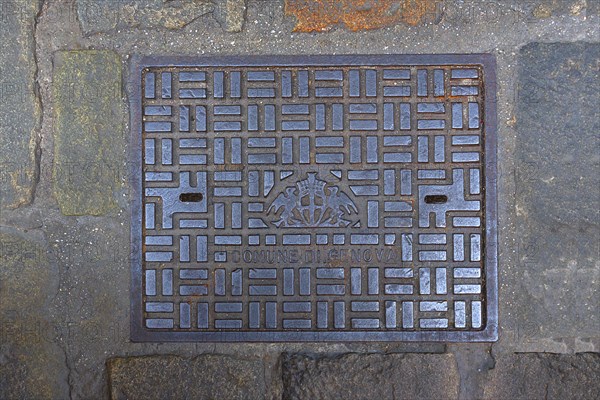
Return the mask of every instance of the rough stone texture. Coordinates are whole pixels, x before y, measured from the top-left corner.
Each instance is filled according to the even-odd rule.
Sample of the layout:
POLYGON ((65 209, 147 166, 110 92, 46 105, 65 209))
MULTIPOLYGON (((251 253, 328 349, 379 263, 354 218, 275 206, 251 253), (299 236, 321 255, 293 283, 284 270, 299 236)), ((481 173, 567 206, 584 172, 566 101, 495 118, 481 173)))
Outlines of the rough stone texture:
POLYGON ((187 399, 191 400, 202 399, 261 399, 266 398, 266 392, 263 362, 256 360, 246 360, 228 356, 214 355, 204 355, 191 358, 171 356, 117 358, 109 360, 108 365, 111 400, 130 400, 141 399, 145 400, 160 399, 187 399))
MULTIPOLYGON (((480 3, 486 3, 497 12, 503 13, 505 17, 511 13, 520 14, 530 20, 569 16, 574 17, 584 17, 592 12, 596 0, 530 0, 526 1, 520 0, 484 0, 480 3)), ((473 3, 480 0, 468 0, 464 3, 473 3)))
POLYGON ((4 1, 0 5, 0 74, 0 209, 14 208, 28 204, 32 201, 38 176, 37 156, 39 155, 39 140, 37 130, 40 119, 40 106, 36 96, 35 78, 37 69, 35 62, 35 46, 33 32, 35 24, 35 19, 39 9, 39 2, 32 0, 17 0, 9 2, 4 1))
POLYGON ((57 324, 56 334, 66 353, 66 362, 72 371, 69 376, 72 398, 99 398, 106 390, 107 376, 104 367, 107 358, 119 354, 128 342, 129 297, 128 262, 129 251, 128 228, 117 219, 105 220, 99 225, 97 217, 68 218, 62 221, 57 220, 57 215, 47 216, 43 226, 47 236, 48 246, 53 255, 58 267, 54 275, 58 282, 58 289, 48 309, 50 314, 57 324))
MULTIPOLYGON (((586 21, 590 16, 598 15, 598 0, 530 0, 526 1, 520 0, 445 0, 441 8, 441 20, 448 24, 474 24, 485 22, 492 24, 502 23, 505 28, 518 29, 525 23, 533 27, 543 22, 560 19, 571 22, 586 21)), ((511 35, 510 31, 500 32, 500 35, 511 35)))
MULTIPOLYGON (((208 14, 177 30, 167 29, 157 20, 133 26, 126 21, 113 25, 102 19, 78 21, 73 5, 83 1, 46 0, 38 19, 36 38, 39 88, 43 107, 40 177, 31 206, 1 210, 1 225, 19 228, 9 234, 50 249, 50 264, 0 263, 0 310, 12 310, 16 304, 3 298, 5 288, 25 284, 16 280, 16 272, 31 279, 27 297, 19 294, 14 301, 39 301, 37 291, 43 291, 46 302, 16 314, 0 311, 1 329, 9 329, 0 342, 0 398, 43 399, 44 380, 59 386, 47 399, 109 399, 107 360, 112 357, 177 354, 187 359, 205 353, 227 354, 236 358, 265 360, 265 386, 278 388, 266 397, 281 398, 281 371, 277 364, 281 352, 322 354, 415 351, 444 351, 444 344, 389 343, 249 343, 237 344, 207 343, 130 343, 129 338, 129 211, 125 197, 119 195, 120 210, 111 215, 75 217, 61 215, 55 198, 52 174, 56 133, 53 90, 53 61, 57 51, 84 49, 110 49, 126 62, 130 54, 220 55, 225 54, 361 54, 462 53, 485 52, 495 54, 498 61, 499 181, 500 309, 500 342, 487 346, 457 345, 446 346, 454 354, 460 377, 460 398, 480 399, 484 392, 489 399, 512 399, 494 391, 510 384, 517 394, 531 392, 530 399, 540 399, 536 373, 524 383, 518 375, 494 386, 485 386, 486 378, 499 383, 500 371, 510 371, 513 351, 551 350, 559 352, 598 351, 591 340, 578 338, 559 339, 549 333, 555 328, 566 329, 558 313, 528 330, 529 336, 519 333, 526 316, 535 315, 535 306, 544 303, 540 296, 529 310, 517 293, 541 291, 548 283, 545 274, 522 280, 525 270, 516 253, 525 243, 516 228, 523 222, 515 207, 515 188, 523 180, 514 173, 516 146, 521 143, 521 116, 517 119, 517 83, 520 48, 531 42, 600 42, 599 1, 588 0, 584 11, 572 14, 567 6, 579 2, 571 0, 553 3, 549 0, 446 0, 440 23, 411 25, 402 24, 356 33, 339 27, 322 34, 293 32, 296 19, 285 15, 283 0, 248 0, 243 33, 227 33, 220 22, 208 14), (44 341, 30 331, 14 332, 20 326, 28 327, 41 316, 45 322, 43 326, 44 341), (559 5, 548 18, 534 17, 534 8, 541 3, 559 5), (496 360, 496 371, 489 355, 489 346, 496 360), (454 349, 472 349, 462 355, 454 349), (540 339, 546 333, 554 339, 540 339)), ((575 361, 589 359, 589 354, 576 354, 568 362, 581 367, 581 371, 561 364, 566 373, 548 385, 552 390, 563 380, 571 391, 561 398, 578 398, 593 382, 570 380, 586 371, 599 372, 575 361)), ((2 76, 33 62, 22 57, 24 53, 4 51, 19 45, 21 24, 1 32, 10 32, 9 40, 2 43, 2 76)), ((29 153, 17 153, 14 147, 2 148, 2 156, 29 162, 29 153)), ((31 122, 30 117, 14 120, 27 131, 24 149, 29 150, 31 122)), ((112 4, 135 3, 131 0, 107 1, 92 3, 108 7, 99 11, 109 16, 112 4)), ((520 362, 519 374, 536 365, 536 354, 520 362)), ((110 161, 123 167, 127 149, 110 161)), ((573 299, 587 296, 566 285, 573 299)), ((550 197, 562 197, 561 187, 554 185, 550 197)), ((142 0, 137 2, 139 13, 151 2, 142 0)), ((428 363, 431 355, 410 355, 428 363)), ((14 142, 2 132, 1 143, 14 142)), ((545 135, 546 125, 540 125, 537 134, 545 135)), ((540 260, 557 263, 541 253, 540 260)), ((561 233, 571 236, 571 231, 561 226, 561 233)), ((35 4, 27 0, 18 0, 19 4, 35 4)), ((159 2, 167 7, 177 2, 159 2)), ((22 81, 34 85, 31 77, 22 81)), ((382 390, 373 384, 374 394, 382 390)), ((585 198, 590 194, 582 191, 579 195, 585 198)), ((578 148, 588 151, 583 142, 578 148)), ((456 384, 449 387, 456 394, 456 384)), ((123 149, 122 141, 115 148, 123 149)))
POLYGON ((0 398, 4 400, 17 399, 56 399, 68 397, 68 387, 66 383, 67 368, 64 363, 64 354, 55 342, 55 329, 51 319, 47 315, 47 307, 57 290, 57 275, 47 256, 43 238, 39 234, 34 238, 16 229, 2 228, 0 232, 0 398))
MULTIPOLYGON (((596 0, 530 0, 526 1, 520 0, 458 0, 465 5, 473 5, 478 4, 489 8, 491 12, 498 12, 505 18, 513 13, 518 13, 528 18, 535 19, 545 19, 553 17, 572 16, 585 16, 594 9, 596 0)), ((446 0, 447 10, 454 6, 454 0, 450 1, 446 0)))
POLYGON ((245 18, 246 6, 246 0, 226 0, 226 25, 225 29, 229 32, 241 32, 243 28, 245 18))
POLYGON ((565 399, 592 400, 597 399, 600 392, 600 354, 594 353, 585 353, 576 355, 538 354, 523 354, 507 355, 497 358, 495 368, 489 372, 486 380, 483 399, 488 400, 508 399, 515 400, 548 399, 565 399))
MULTIPOLYGON (((243 31, 247 13, 247 0, 213 0, 215 7, 212 16, 218 23, 224 32, 235 33, 243 31)), ((268 9, 269 4, 267 3, 262 4, 263 9, 268 9)))
POLYGON ((532 10, 533 16, 537 18, 549 18, 558 15, 579 15, 585 11, 588 1, 584 0, 545 0, 543 1, 534 2, 532 10))
POLYGON ((451 354, 438 355, 424 354, 357 354, 321 355, 284 354, 282 363, 284 392, 283 399, 429 399, 458 399, 459 383, 459 376, 454 358, 451 354))
POLYGON ((461 344, 449 344, 448 349, 454 356, 460 377, 460 385, 459 398, 462 400, 481 399, 483 396, 483 386, 487 379, 488 371, 494 368, 495 362, 491 354, 492 345, 489 343, 475 343, 461 344))
POLYGON ((286 0, 286 14, 295 17, 297 21, 294 30, 302 32, 327 31, 341 25, 353 31, 375 29, 402 23, 414 26, 421 24, 438 24, 442 21, 454 23, 470 23, 480 18, 495 22, 499 20, 517 22, 524 20, 534 21, 538 19, 567 16, 574 17, 584 17, 598 14, 598 2, 594 0, 532 0, 528 1, 516 0, 417 0, 369 1, 365 0, 353 1, 309 0, 286 0))
POLYGON ((586 8, 586 15, 591 17, 594 16, 599 16, 600 14, 600 2, 593 0, 588 0, 586 3, 587 7, 586 8))
POLYGON ((595 350, 600 336, 600 258, 600 151, 600 110, 600 45, 587 43, 555 44, 533 43, 521 49, 517 122, 518 135, 517 139, 516 204, 519 268, 510 282, 515 286, 518 315, 518 329, 522 341, 533 343, 533 350, 553 350, 534 343, 549 339, 579 339, 582 343, 578 350, 586 351, 585 342, 589 342, 587 350, 595 350))
POLYGON ((436 0, 417 0, 409 1, 383 0, 375 2, 364 0, 344 0, 340 1, 328 0, 286 0, 286 14, 296 17, 297 21, 294 31, 303 32, 326 31, 331 29, 339 23, 353 31, 375 29, 393 25, 402 22, 411 25, 416 25, 425 21, 438 21, 441 16, 441 7, 444 1, 436 0))
POLYGON ((109 51, 71 51, 58 53, 55 57, 53 88, 55 128, 53 179, 54 179, 54 194, 64 215, 101 215, 116 207, 115 196, 124 183, 122 160, 124 160, 124 115, 121 86, 121 61, 116 53, 109 51))
POLYGON ((139 1, 131 0, 77 0, 77 14, 83 30, 86 35, 120 29, 143 28, 164 28, 172 30, 181 29, 201 16, 211 12, 214 8, 210 0, 172 0, 168 1, 162 0, 143 0, 139 1))

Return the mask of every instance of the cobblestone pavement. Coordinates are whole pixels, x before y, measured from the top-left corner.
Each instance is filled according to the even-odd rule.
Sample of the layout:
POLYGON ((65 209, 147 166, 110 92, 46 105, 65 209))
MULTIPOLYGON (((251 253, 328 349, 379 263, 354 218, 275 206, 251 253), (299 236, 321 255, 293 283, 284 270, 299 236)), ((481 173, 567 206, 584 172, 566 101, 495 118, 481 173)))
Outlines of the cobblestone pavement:
POLYGON ((0 385, 0 399, 260 399, 400 399, 594 399, 600 392, 600 151, 599 135, 600 2, 593 0, 550 0, 340 1, 336 7, 326 0, 1 0, 0 5, 0 385), (393 342, 385 343, 134 343, 129 340, 130 221, 128 73, 131 55, 381 54, 413 54, 492 53, 497 58, 499 283, 499 340, 493 343, 461 344, 393 342))

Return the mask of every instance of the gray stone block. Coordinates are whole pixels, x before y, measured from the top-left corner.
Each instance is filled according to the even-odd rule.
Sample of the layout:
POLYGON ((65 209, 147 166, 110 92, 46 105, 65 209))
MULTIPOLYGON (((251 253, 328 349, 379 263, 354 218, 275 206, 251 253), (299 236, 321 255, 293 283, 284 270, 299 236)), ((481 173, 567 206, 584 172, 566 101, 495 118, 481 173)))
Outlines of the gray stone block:
POLYGON ((116 29, 147 28, 165 28, 171 30, 181 29, 201 16, 213 11, 214 7, 210 0, 172 0, 168 1, 160 0, 76 0, 78 18, 85 34, 92 34, 112 31, 116 29))
POLYGON ((117 54, 111 51, 84 51, 60 52, 56 54, 54 65, 54 111, 55 125, 53 179, 55 195, 62 213, 66 215, 101 215, 116 207, 115 194, 121 190, 124 183, 125 142, 124 133, 125 122, 124 105, 122 101, 121 61, 117 54))
POLYGON ((517 239, 519 265, 508 278, 508 284, 515 293, 513 314, 517 317, 516 347, 524 351, 556 350, 543 344, 551 340, 574 340, 583 343, 577 350, 593 351, 600 335, 600 292, 598 284, 600 277, 600 142, 599 138, 600 126, 600 83, 598 66, 600 62, 600 44, 581 43, 548 44, 534 43, 521 49, 518 81, 516 175, 516 193, 517 239))
POLYGON ((58 270, 54 274, 60 285, 47 309, 49 314, 53 315, 57 326, 55 334, 60 342, 67 344, 65 357, 71 369, 70 380, 72 398, 101 398, 106 391, 107 377, 105 371, 105 363, 108 358, 131 351, 128 340, 129 313, 128 304, 128 280, 127 275, 129 248, 128 237, 128 227, 114 220, 105 219, 100 223, 99 217, 86 217, 46 220, 44 229, 47 240, 58 270))
POLYGON ((129 400, 140 399, 146 400, 159 399, 261 399, 266 398, 266 387, 264 377, 264 367, 262 361, 256 360, 247 360, 221 355, 203 355, 192 358, 186 358, 165 355, 161 356, 116 358, 108 361, 108 369, 110 384, 110 395, 113 400, 125 399, 129 400))
POLYGON ((349 354, 323 356, 319 355, 283 354, 283 399, 437 399, 458 399, 459 383, 459 376, 453 355, 447 354, 433 355, 429 354, 349 354))
POLYGON ((34 53, 35 49, 34 36, 35 17, 39 9, 39 2, 30 0, 13 0, 0 3, 0 75, 0 208, 7 209, 15 208, 32 202, 38 175, 39 138, 37 131, 39 127, 41 111, 36 92, 35 76, 37 71, 34 53))
POLYGON ((55 339, 55 326, 46 308, 57 291, 58 283, 57 273, 48 259, 46 246, 41 235, 34 233, 27 234, 15 229, 1 228, 0 233, 0 399, 59 399, 68 397, 67 370, 62 349, 55 339))
POLYGON ((567 399, 590 400, 597 399, 600 392, 600 382, 598 378, 600 374, 600 355, 591 353, 572 355, 544 354, 519 354, 507 355, 497 358, 495 368, 488 373, 488 378, 484 383, 484 392, 483 399, 488 400, 506 399, 517 400, 546 399, 567 399))

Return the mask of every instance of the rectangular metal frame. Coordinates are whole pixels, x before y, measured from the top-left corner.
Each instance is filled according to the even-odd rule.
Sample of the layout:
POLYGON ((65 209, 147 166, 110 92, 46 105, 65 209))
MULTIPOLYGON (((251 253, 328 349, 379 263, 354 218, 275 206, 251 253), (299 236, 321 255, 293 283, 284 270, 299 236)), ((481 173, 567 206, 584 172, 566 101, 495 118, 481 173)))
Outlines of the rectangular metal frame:
POLYGON ((498 279, 497 216, 497 126, 496 103, 496 58, 490 54, 441 54, 437 55, 386 55, 240 56, 172 57, 132 57, 128 82, 130 105, 130 124, 131 128, 130 151, 132 196, 131 201, 131 325, 130 338, 136 342, 184 342, 189 341, 218 342, 328 342, 361 341, 484 342, 496 341, 498 337, 498 279), (486 239, 484 252, 485 258, 485 271, 486 312, 485 329, 477 331, 443 331, 393 332, 389 331, 369 332, 337 332, 333 331, 311 332, 184 332, 153 331, 143 327, 142 288, 142 105, 141 81, 143 69, 149 67, 172 66, 177 67, 194 66, 226 66, 230 67, 277 66, 327 66, 331 67, 356 66, 418 66, 455 65, 472 64, 483 66, 484 75, 484 105, 485 214, 486 239))

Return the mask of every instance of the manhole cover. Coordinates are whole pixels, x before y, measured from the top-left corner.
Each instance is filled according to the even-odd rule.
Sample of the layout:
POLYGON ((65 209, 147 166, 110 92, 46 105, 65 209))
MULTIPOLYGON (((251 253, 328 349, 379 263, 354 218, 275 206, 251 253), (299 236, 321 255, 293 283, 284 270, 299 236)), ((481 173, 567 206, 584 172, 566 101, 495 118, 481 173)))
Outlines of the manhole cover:
POLYGON ((422 340, 471 341, 495 340, 497 333, 497 278, 495 160, 495 65, 492 57, 484 55, 421 56, 397 56, 149 58, 134 62, 132 108, 135 195, 133 213, 132 339, 155 341, 259 341, 422 340))

